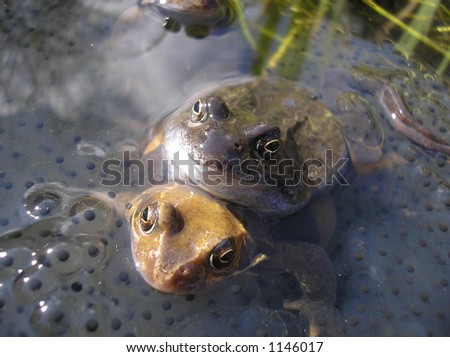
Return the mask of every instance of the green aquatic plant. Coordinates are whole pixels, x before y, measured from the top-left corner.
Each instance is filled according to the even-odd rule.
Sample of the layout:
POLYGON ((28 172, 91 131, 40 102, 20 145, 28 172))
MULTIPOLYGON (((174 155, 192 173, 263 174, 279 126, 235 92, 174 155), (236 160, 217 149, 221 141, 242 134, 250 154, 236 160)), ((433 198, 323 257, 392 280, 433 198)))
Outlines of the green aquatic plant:
POLYGON ((256 48, 256 43, 251 34, 244 16, 244 8, 242 2, 238 0, 229 0, 229 6, 228 4, 232 18, 237 18, 239 25, 244 36, 247 41, 253 50, 254 49, 256 48))
POLYGON ((254 75, 262 75, 265 71, 265 65, 267 61, 267 57, 270 53, 271 48, 274 40, 283 41, 283 39, 277 35, 278 30, 278 26, 282 18, 282 14, 286 7, 286 1, 265 1, 264 14, 265 20, 263 25, 259 30, 259 38, 256 45, 256 49, 252 67, 252 71, 254 75))
POLYGON ((448 7, 439 0, 417 1, 409 1, 400 13, 394 15, 372 0, 362 0, 366 5, 374 11, 389 21, 389 25, 393 24, 401 29, 403 33, 399 40, 395 42, 396 48, 402 52, 408 57, 412 56, 418 45, 421 43, 442 55, 443 59, 437 68, 437 73, 440 74, 444 73, 450 60, 450 36, 448 36, 449 31, 450 13, 448 7), (436 34, 446 33, 446 38, 438 38, 436 34), (408 23, 403 20, 408 16, 412 20, 408 23))
MULTIPOLYGON (((266 70, 277 71, 280 76, 287 78, 296 79, 299 75, 305 58, 308 54, 307 48, 310 41, 311 36, 317 31, 325 16, 332 7, 332 2, 328 0, 322 0, 318 2, 305 0, 295 0, 293 1, 266 1, 263 13, 263 26, 259 28, 259 37, 256 47, 256 53, 253 64, 253 74, 259 75, 264 74, 266 70)), ((343 0, 335 2, 335 8, 338 9, 343 0)))
MULTIPOLYGON (((442 60, 436 67, 436 71, 439 75, 445 72, 450 61, 450 9, 440 0, 414 0, 398 2, 392 7, 400 11, 382 7, 379 3, 373 0, 364 0, 356 5, 344 0, 331 1, 327 0, 314 1, 308 0, 265 0, 261 17, 262 25, 258 27, 255 35, 257 39, 254 43, 247 27, 244 34, 254 50, 254 57, 252 70, 254 75, 263 75, 267 70, 274 71, 284 77, 294 79, 299 78, 305 58, 310 55, 308 50, 312 37, 317 34, 322 24, 327 21, 326 34, 321 37, 321 50, 324 55, 325 61, 332 45, 336 39, 337 33, 345 27, 343 20, 356 11, 373 21, 366 21, 367 33, 373 34, 374 24, 386 21, 375 33, 375 39, 390 38, 398 50, 408 57, 416 55, 419 45, 423 44, 442 56, 442 60)), ((240 17, 240 23, 245 25, 245 21, 240 17)))

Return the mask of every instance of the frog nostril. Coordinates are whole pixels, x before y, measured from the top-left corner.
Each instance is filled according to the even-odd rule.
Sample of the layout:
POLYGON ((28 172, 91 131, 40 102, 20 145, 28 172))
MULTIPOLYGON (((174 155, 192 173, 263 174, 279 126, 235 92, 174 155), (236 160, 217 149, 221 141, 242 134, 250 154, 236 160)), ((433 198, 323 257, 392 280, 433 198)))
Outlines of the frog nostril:
POLYGON ((190 264, 185 264, 179 267, 177 272, 180 277, 188 278, 195 275, 195 270, 196 272, 195 265, 194 267, 193 264, 188 263, 190 264))
POLYGON ((190 268, 185 266, 183 266, 178 269, 178 273, 180 277, 189 277, 192 273, 190 268))
POLYGON ((239 154, 241 154, 243 152, 244 148, 244 146, 240 143, 234 143, 234 147, 236 152, 239 154))
POLYGON ((195 264, 191 262, 182 265, 177 269, 172 277, 172 283, 174 286, 176 291, 181 291, 193 293, 202 288, 205 284, 205 277, 204 270, 195 264))

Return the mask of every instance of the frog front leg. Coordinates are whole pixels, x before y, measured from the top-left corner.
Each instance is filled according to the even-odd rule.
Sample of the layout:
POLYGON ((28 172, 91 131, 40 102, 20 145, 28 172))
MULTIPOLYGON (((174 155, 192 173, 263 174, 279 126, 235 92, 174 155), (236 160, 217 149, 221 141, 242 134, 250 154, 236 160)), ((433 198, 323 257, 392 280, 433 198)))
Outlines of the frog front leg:
POLYGON ((298 310, 308 321, 310 336, 317 336, 342 335, 340 318, 338 312, 333 305, 336 299, 336 274, 325 250, 319 245, 298 241, 283 241, 277 243, 274 248, 273 253, 268 263, 271 268, 284 270, 294 275, 298 282, 304 294, 302 298, 298 300, 284 303, 284 308, 292 310, 298 310))
POLYGON ((269 263, 271 268, 283 270, 288 272, 294 275, 307 298, 313 301, 318 301, 329 304, 334 304, 336 297, 336 274, 325 250, 319 245, 298 241, 282 241, 275 244, 269 263))
POLYGON ((312 337, 329 336, 345 336, 343 329, 343 323, 338 310, 332 305, 317 301, 312 301, 306 298, 304 298, 299 300, 291 302, 285 302, 283 306, 288 310, 298 310, 301 316, 306 319, 308 328, 305 335, 312 337))
POLYGON ((322 91, 321 96, 328 105, 335 116, 345 140, 349 155, 354 168, 360 173, 369 172, 381 165, 382 167, 382 149, 384 141, 384 133, 377 115, 368 101, 354 91, 352 87, 347 83, 351 81, 348 74, 337 70, 329 70, 321 83, 322 91))

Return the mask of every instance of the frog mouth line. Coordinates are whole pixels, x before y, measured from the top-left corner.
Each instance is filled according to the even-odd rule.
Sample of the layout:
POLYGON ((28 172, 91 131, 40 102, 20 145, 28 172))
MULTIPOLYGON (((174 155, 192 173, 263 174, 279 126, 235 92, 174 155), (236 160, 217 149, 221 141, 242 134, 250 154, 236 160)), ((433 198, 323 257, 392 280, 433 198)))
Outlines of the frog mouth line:
POLYGON ((230 276, 235 276, 242 273, 247 271, 251 269, 270 258, 267 254, 261 253, 258 254, 250 260, 249 264, 244 267, 238 271, 233 272, 230 276))
MULTIPOLYGON (((345 177, 345 174, 349 159, 347 157, 338 159, 333 161, 332 149, 326 149, 325 161, 314 158, 304 160, 300 163, 292 159, 277 159, 263 160, 247 159, 243 160, 237 159, 230 160, 224 164, 223 162, 213 159, 205 161, 196 160, 197 173, 202 177, 202 182, 196 182, 203 186, 212 186, 223 185, 228 186, 239 185, 246 186, 263 185, 277 187, 293 187, 302 186, 315 187, 323 185, 328 186, 334 186, 336 182, 340 185, 345 186, 349 185, 348 181, 345 177)), ((190 179, 194 178, 190 175, 190 179)))

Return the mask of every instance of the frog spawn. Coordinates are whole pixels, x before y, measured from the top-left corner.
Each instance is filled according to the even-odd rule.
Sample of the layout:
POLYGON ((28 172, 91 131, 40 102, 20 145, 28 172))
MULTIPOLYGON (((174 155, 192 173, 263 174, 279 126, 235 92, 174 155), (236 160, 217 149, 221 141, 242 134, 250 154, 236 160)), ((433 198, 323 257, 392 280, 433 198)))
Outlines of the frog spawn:
MULTIPOLYGON (((71 123, 70 105, 64 108, 62 116, 46 106, 39 106, 27 112, 11 110, 21 106, 21 97, 3 107, 0 119, 0 156, 3 164, 0 174, 0 198, 9 204, 0 207, 0 283, 0 335, 58 336, 63 335, 241 335, 297 335, 302 329, 297 318, 292 313, 282 310, 279 296, 269 286, 264 296, 272 305, 254 303, 263 298, 255 279, 237 278, 217 292, 183 298, 159 294, 149 287, 136 271, 129 250, 129 235, 126 222, 111 212, 107 223, 98 221, 105 212, 85 201, 62 207, 60 194, 68 187, 84 187, 88 191, 99 186, 102 178, 101 165, 106 156, 120 151, 117 142, 124 142, 135 149, 134 144, 125 139, 137 136, 129 127, 111 129, 111 122, 103 119, 110 110, 102 106, 97 96, 76 110, 78 119, 71 123), (25 203, 23 197, 26 191, 46 182, 64 182, 62 191, 58 188, 39 192, 25 203), (272 306, 279 307, 274 313, 272 306)), ((292 293, 291 280, 283 279, 282 289, 288 298, 292 293)), ((49 98, 41 97, 44 103, 49 98)))
MULTIPOLYGON (((97 147, 105 150, 90 150, 82 155, 77 154, 81 144, 91 142, 88 135, 74 125, 64 133, 66 140, 61 141, 50 133, 57 128, 59 117, 44 108, 24 117, 22 122, 14 117, 3 118, 0 130, 3 142, 1 154, 5 164, 0 183, 2 197, 10 206, 3 205, 0 212, 2 233, 0 237, 0 334, 7 336, 75 336, 108 335, 114 336, 151 335, 236 335, 297 335, 302 329, 296 316, 282 309, 278 293, 273 297, 272 283, 262 292, 256 277, 238 276, 217 291, 183 297, 160 294, 146 284, 136 270, 130 249, 130 234, 127 222, 106 205, 89 195, 89 189, 76 191, 70 187, 97 187, 102 177, 98 156, 124 134, 114 130, 97 141, 97 147), (270 305, 258 303, 263 298, 270 301, 270 305), (25 160, 40 164, 25 166, 25 160), (39 149, 44 143, 51 151, 39 149), (22 155, 14 154, 19 146, 22 155), (54 184, 46 181, 65 182, 61 184, 54 184)), ((281 284, 287 298, 299 296, 292 289, 292 279, 286 278, 276 282, 278 290, 281 284)), ((110 200, 116 200, 116 195, 112 190, 107 194, 110 200)))
MULTIPOLYGON (((448 156, 438 152, 425 150, 394 130, 370 92, 363 93, 360 87, 345 89, 357 93, 369 103, 380 119, 384 136, 383 153, 391 156, 385 167, 353 179, 350 186, 338 188, 333 193, 338 210, 336 232, 330 245, 330 252, 338 277, 338 297, 337 306, 345 322, 344 331, 351 336, 446 336, 450 335, 449 313, 448 270, 449 258, 448 231, 450 210, 448 156)), ((352 71, 354 63, 360 63, 398 88, 415 120, 438 137, 449 143, 449 89, 448 82, 429 73, 423 66, 402 56, 387 43, 381 46, 371 44, 354 37, 350 37, 351 46, 343 51, 337 47, 332 49, 329 57, 323 56, 323 44, 330 28, 324 26, 310 51, 320 54, 307 61, 303 67, 302 80, 308 84, 317 82, 317 74, 329 67, 328 58, 338 59, 331 67, 352 71)), ((284 68, 291 63, 283 63, 284 68)))
MULTIPOLYGON (((128 255, 117 254, 129 245, 116 240, 127 230, 113 224, 108 233, 87 235, 89 242, 96 241, 93 248, 69 248, 77 236, 61 235, 48 220, 41 225, 35 225, 24 231, 18 230, 10 237, 7 250, 1 252, 0 335, 231 335, 293 335, 299 332, 291 314, 276 310, 282 297, 293 301, 299 294, 291 277, 259 277, 257 286, 249 277, 239 277, 215 294, 180 297, 162 296, 146 286, 134 272, 134 267, 125 264, 128 255), (59 254, 64 262, 42 269, 42 276, 24 282, 34 266, 46 263, 39 260, 34 242, 47 240, 54 235, 65 241, 59 254), (103 254, 109 257, 93 272, 76 262, 85 261, 97 264, 94 258, 103 254), (59 274, 55 267, 65 265, 67 271, 79 271, 68 279, 59 274), (20 291, 29 281, 32 291, 28 294, 20 291), (261 299, 271 312, 252 302, 261 299), (25 278, 13 288, 15 276, 25 278), (44 301, 41 291, 47 294, 52 291, 51 297, 44 301), (46 308, 38 309, 41 300, 46 308)), ((335 192, 339 210, 339 227, 333 247, 333 258, 341 280, 338 305, 346 322, 346 331, 351 335, 394 335, 449 334, 447 307, 443 305, 448 299, 448 242, 448 215, 450 200, 447 195, 448 158, 442 155, 428 155, 386 126, 386 151, 397 152, 408 164, 395 167, 392 174, 377 176, 372 179, 362 176, 349 188, 335 192), (392 186, 398 190, 395 199, 385 187, 392 186), (363 196, 367 205, 355 204, 363 196), (387 270, 396 278, 387 279, 387 270), (410 299, 417 307, 411 310, 410 299), (376 223, 384 217, 383 225, 376 223)), ((60 141, 55 138, 62 120, 47 109, 42 109, 31 115, 23 112, 14 117, 2 118, 0 154, 3 165, 0 174, 0 195, 4 204, 0 210, 0 227, 3 232, 32 223, 36 220, 25 213, 21 199, 25 191, 33 185, 45 181, 65 181, 76 187, 94 187, 100 178, 98 155, 79 156, 72 148, 88 137, 86 130, 72 125, 60 141), (6 125, 6 118, 13 124, 6 125)), ((428 82, 423 91, 440 98, 432 101, 423 93, 407 98, 408 104, 423 112, 424 126, 438 130, 437 134, 448 133, 448 110, 440 106, 450 98, 445 87, 429 76, 404 84, 412 87, 411 94, 428 82), (426 123, 434 118, 438 118, 435 124, 426 123), (438 115, 427 115, 437 109, 438 115)), ((354 52, 347 50, 338 57, 348 63, 375 61, 378 48, 354 52)), ((59 206, 42 206, 42 219, 54 215, 59 206)), ((397 55, 390 54, 391 61, 400 68, 412 66, 397 55)), ((90 131, 106 128, 91 120, 89 124, 90 131)), ((114 138, 97 140, 107 148, 114 138)), ((73 42, 65 41, 68 51, 73 52, 73 42)), ((116 138, 133 137, 117 131, 116 138)), ((81 228, 86 228, 87 221, 80 216, 81 228)), ((316 70, 304 70, 312 77, 316 70)), ((92 36, 78 36, 91 41, 92 36)), ((5 242, 2 236, 0 243, 2 250, 5 242)), ((317 41, 319 51, 323 41, 317 41)), ((384 50, 379 56, 388 56, 384 50)), ((352 39, 354 47, 360 46, 352 39)))
POLYGON ((341 222, 335 245, 335 264, 338 275, 342 277, 341 284, 342 298, 339 305, 347 324, 347 332, 351 335, 435 335, 440 336, 449 334, 449 325, 445 318, 450 312, 447 304, 449 293, 447 288, 448 264, 447 246, 448 234, 447 221, 448 209, 443 202, 442 192, 431 192, 429 199, 421 200, 406 190, 384 189, 402 178, 402 185, 407 180, 412 185, 419 177, 406 177, 398 173, 380 175, 377 180, 361 180, 351 189, 339 193, 337 198, 370 205, 371 209, 364 208, 364 216, 360 215, 362 208, 356 204, 341 206, 338 218, 341 222), (430 202, 437 202, 433 208, 433 217, 430 221, 430 202), (342 246, 343 241, 349 242, 342 246))
MULTIPOLYGON (((69 260, 92 260, 96 250, 92 249, 80 256, 72 243, 71 248, 65 247, 56 258, 57 265, 47 266, 33 266, 33 252, 28 251, 7 250, 7 262, 1 261, 11 272, 11 276, 4 276, 1 301, 2 317, 1 329, 2 335, 81 336, 103 335, 116 336, 151 335, 280 335, 294 334, 298 327, 291 314, 282 311, 269 315, 270 310, 255 306, 248 306, 258 288, 254 282, 235 280, 233 284, 221 290, 218 296, 199 296, 175 297, 162 295, 147 287, 131 266, 125 268, 114 257, 107 262, 115 267, 104 272, 101 264, 94 264, 81 271, 69 260), (16 277, 15 264, 28 267, 16 277), (248 325, 246 320, 249 316, 259 323, 248 325), (55 269, 62 268, 68 275, 55 269), (270 326, 265 324, 270 315, 270 326), (234 303, 233 308, 228 305, 229 301, 234 303)), ((118 259, 124 259, 123 255, 115 255, 118 259)))
MULTIPOLYGON (((54 189, 33 195, 32 205, 15 204, 18 209, 11 211, 4 207, 1 212, 4 231, 38 220, 28 228, 3 235, 1 239, 2 288, 0 301, 1 317, 0 330, 3 335, 203 335, 273 335, 298 334, 300 327, 292 314, 280 309, 282 297, 294 301, 299 294, 292 279, 287 276, 252 279, 247 276, 238 277, 218 291, 184 298, 160 295, 148 287, 136 272, 129 254, 128 230, 124 221, 113 214, 103 233, 99 233, 98 218, 102 216, 99 206, 89 206, 89 201, 62 209, 59 191, 54 189), (74 228, 65 233, 55 227, 60 220, 74 228), (247 326, 247 317, 260 324, 247 326), (52 252, 43 246, 52 241, 52 252)), ((448 214, 450 199, 444 178, 448 176, 448 164, 445 155, 428 153, 386 126, 386 151, 396 153, 401 161, 392 165, 392 172, 384 171, 374 176, 361 176, 347 188, 340 188, 334 192, 338 208, 338 228, 332 254, 338 274, 341 278, 338 306, 346 323, 345 328, 348 335, 448 335, 448 308, 444 302, 448 300, 448 247, 448 214)), ((27 118, 26 122, 11 120, 17 125, 1 129, 5 142, 2 152, 7 170, 2 172, 2 195, 7 199, 21 197, 26 189, 43 181, 44 173, 48 179, 60 180, 79 187, 100 179, 99 165, 91 166, 98 161, 96 154, 77 156, 73 164, 77 168, 75 176, 64 164, 71 160, 77 144, 87 139, 86 134, 75 127, 67 133, 67 147, 39 128, 50 128, 59 119, 44 109, 27 118), (54 159, 40 166, 29 166, 30 172, 23 172, 24 156, 15 153, 19 144, 21 152, 30 160, 45 163, 42 157, 54 159), (44 142, 52 151, 38 149, 44 142), (18 142, 8 142, 11 132, 18 142), (38 140, 27 140, 33 134, 38 140)))
MULTIPOLYGON (((449 231, 450 196, 447 178, 450 174, 447 156, 438 152, 428 151, 416 145, 385 124, 386 140, 384 151, 392 154, 395 158, 387 168, 369 176, 360 176, 351 186, 335 192, 335 198, 338 203, 338 229, 332 255, 338 275, 341 277, 339 307, 346 322, 346 332, 351 335, 449 336, 450 330, 448 319, 450 312, 447 302, 450 297, 448 286, 450 247, 448 243, 449 231)), ((405 90, 408 105, 418 123, 448 141, 448 90, 433 78, 417 71, 413 78, 391 78, 397 85, 405 90), (424 111, 428 111, 426 118, 422 119, 424 111), (433 102, 432 107, 422 104, 433 102), (441 98, 436 101, 429 98, 441 98)))
MULTIPOLYGON (((21 335, 135 335, 158 334, 190 335, 214 333, 214 329, 191 331, 191 322, 211 317, 216 323, 220 320, 220 335, 229 325, 227 335, 267 335, 292 334, 298 327, 293 315, 284 311, 276 312, 260 306, 247 306, 256 298, 255 291, 259 291, 255 281, 244 279, 244 286, 240 285, 238 278, 214 294, 196 296, 178 297, 161 295, 146 285, 135 269, 131 255, 128 229, 112 214, 106 224, 96 226, 97 234, 92 236, 85 233, 96 219, 91 214, 101 218, 100 203, 84 205, 84 213, 72 209, 80 204, 74 196, 67 201, 74 205, 67 204, 61 196, 73 194, 75 190, 44 183, 41 188, 49 198, 51 188, 53 197, 60 197, 60 211, 75 212, 75 216, 51 215, 23 229, 7 233, 2 236, 2 265, 8 268, 9 275, 4 279, 2 305, 5 312, 20 311, 25 321, 18 320, 15 325, 5 327, 4 334, 21 335), (260 320, 260 325, 246 325, 246 319, 249 315, 260 320), (270 315, 271 325, 267 328, 263 326, 270 315), (25 247, 22 252, 14 248, 17 244, 25 247), (228 304, 230 300, 234 302, 231 309, 228 304), (60 229, 71 233, 65 235, 60 229), (24 260, 17 259, 22 255, 24 260), (27 326, 28 318, 31 324, 27 326)), ((89 201, 82 197, 84 203, 96 201, 91 197, 89 201)), ((36 192, 32 191, 29 197, 34 198, 36 192)))

